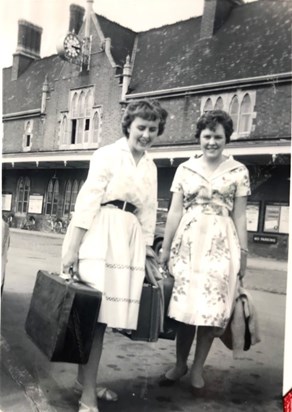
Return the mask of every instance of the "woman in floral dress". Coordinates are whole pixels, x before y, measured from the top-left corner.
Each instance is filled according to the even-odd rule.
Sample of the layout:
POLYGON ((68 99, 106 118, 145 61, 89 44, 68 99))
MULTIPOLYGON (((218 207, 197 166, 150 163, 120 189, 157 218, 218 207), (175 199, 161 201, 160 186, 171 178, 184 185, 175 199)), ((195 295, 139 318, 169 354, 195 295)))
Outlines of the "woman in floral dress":
POLYGON ((153 242, 156 218, 157 198, 157 168, 146 152, 151 146, 157 136, 163 133, 167 114, 157 101, 147 99, 130 103, 125 112, 122 122, 124 137, 113 144, 100 148, 93 154, 87 178, 78 195, 74 214, 64 240, 62 255, 63 273, 74 272, 84 282, 102 292, 102 299, 95 336, 87 364, 79 367, 78 381, 82 389, 79 412, 98 412, 96 394, 96 377, 102 350, 105 327, 128 329, 136 329, 140 299, 145 273, 145 257, 153 242))
POLYGON ((195 357, 190 374, 192 389, 195 393, 204 387, 203 368, 214 338, 222 333, 230 318, 234 300, 238 276, 244 276, 246 267, 247 249, 246 208, 247 197, 250 193, 249 174, 245 166, 231 157, 224 156, 223 151, 233 131, 232 119, 224 111, 215 110, 202 115, 197 124, 196 138, 199 138, 202 154, 199 158, 192 158, 178 166, 171 188, 173 195, 167 220, 161 256, 161 265, 168 266, 175 279, 175 283, 169 308, 169 316, 180 322, 176 341, 177 357, 175 366, 166 372, 160 382, 160 386, 170 386, 187 373, 187 359, 197 330, 195 357))

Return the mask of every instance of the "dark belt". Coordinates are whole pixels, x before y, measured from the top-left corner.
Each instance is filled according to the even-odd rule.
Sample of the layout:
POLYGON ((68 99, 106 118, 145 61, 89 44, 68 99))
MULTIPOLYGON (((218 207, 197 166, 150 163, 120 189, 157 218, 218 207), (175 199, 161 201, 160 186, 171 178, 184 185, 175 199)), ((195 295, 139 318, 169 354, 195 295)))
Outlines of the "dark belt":
POLYGON ((112 201, 111 201, 101 204, 101 206, 109 205, 113 205, 124 211, 130 212, 133 213, 136 211, 136 206, 128 202, 119 200, 114 200, 112 201))

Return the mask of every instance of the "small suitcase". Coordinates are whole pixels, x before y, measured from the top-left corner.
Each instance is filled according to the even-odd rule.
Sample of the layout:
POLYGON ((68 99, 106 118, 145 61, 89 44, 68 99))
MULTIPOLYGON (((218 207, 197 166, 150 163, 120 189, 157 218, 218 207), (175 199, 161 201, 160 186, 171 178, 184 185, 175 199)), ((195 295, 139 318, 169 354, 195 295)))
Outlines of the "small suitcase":
POLYGON ((36 280, 25 325, 25 329, 28 335, 36 345, 48 358, 51 362, 66 362, 70 363, 83 364, 87 363, 93 339, 96 324, 101 303, 102 293, 80 282, 71 281, 66 280, 55 274, 51 274, 45 271, 40 270, 37 274, 36 280))
POLYGON ((141 296, 139 312, 138 319, 137 329, 132 331, 130 337, 133 340, 138 341, 155 342, 158 340, 160 324, 160 302, 161 296, 160 289, 156 286, 150 284, 144 283, 141 296))

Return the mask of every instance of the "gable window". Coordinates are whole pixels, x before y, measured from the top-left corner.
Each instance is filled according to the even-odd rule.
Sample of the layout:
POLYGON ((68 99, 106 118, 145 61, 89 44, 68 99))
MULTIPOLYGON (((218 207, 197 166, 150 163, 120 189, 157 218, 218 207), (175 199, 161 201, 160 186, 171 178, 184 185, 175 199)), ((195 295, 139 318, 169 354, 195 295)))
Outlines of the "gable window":
POLYGON ((57 179, 51 179, 48 184, 46 196, 45 210, 45 214, 48 215, 56 215, 59 201, 59 183, 57 179))
POLYGON ((25 122, 24 126, 23 143, 22 142, 23 151, 29 151, 31 150, 32 138, 32 134, 33 124, 31 120, 25 122))
POLYGON ((28 205, 30 189, 30 179, 27 177, 20 177, 18 181, 17 188, 17 212, 23 213, 27 213, 28 209, 28 205))
POLYGON ((99 143, 101 119, 101 106, 94 106, 94 91, 93 87, 85 88, 76 90, 72 90, 69 97, 69 110, 67 114, 62 114, 60 122, 60 145, 62 149, 97 148, 99 143))
POLYGON ((256 90, 248 91, 237 90, 236 92, 230 93, 223 93, 219 95, 217 94, 202 97, 201 102, 201 114, 205 113, 213 108, 226 111, 232 117, 234 131, 231 137, 231 140, 235 140, 241 138, 245 138, 249 136, 253 129, 253 121, 256 117, 255 106, 256 94, 256 90))

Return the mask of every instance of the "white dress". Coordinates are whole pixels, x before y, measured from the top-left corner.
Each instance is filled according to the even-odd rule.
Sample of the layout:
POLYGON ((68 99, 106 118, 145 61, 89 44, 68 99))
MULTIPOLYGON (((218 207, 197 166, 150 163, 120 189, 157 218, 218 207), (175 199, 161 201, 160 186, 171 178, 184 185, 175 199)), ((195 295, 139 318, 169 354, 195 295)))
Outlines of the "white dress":
POLYGON ((137 165, 128 147, 127 138, 121 138, 117 142, 97 150, 92 158, 87 179, 79 192, 73 217, 64 240, 63 249, 63 255, 68 245, 71 230, 73 226, 87 229, 79 250, 79 274, 82 280, 91 286, 101 291, 103 295, 98 321, 114 328, 136 329, 140 299, 145 273, 145 261, 146 245, 152 245, 153 241, 156 220, 157 198, 157 168, 146 152, 137 165), (123 211, 111 205, 105 206, 100 205, 113 200, 120 200, 129 202, 136 206, 137 210, 135 214, 123 211))
POLYGON ((231 314, 234 298, 237 277, 240 267, 240 246, 236 230, 232 219, 230 215, 233 209, 235 197, 246 196, 250 194, 249 174, 247 168, 242 164, 230 157, 222 163, 210 177, 206 177, 197 159, 192 158, 178 166, 171 189, 174 192, 182 192, 184 212, 173 241, 171 249, 170 268, 175 278, 175 282, 169 309, 169 316, 187 324, 207 326, 225 327, 231 314))

